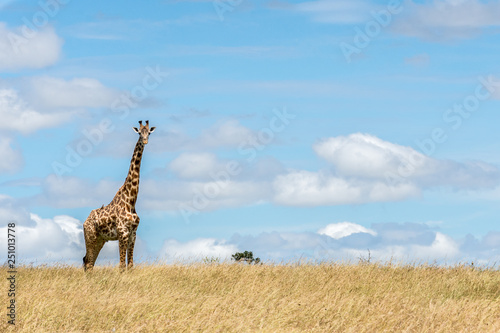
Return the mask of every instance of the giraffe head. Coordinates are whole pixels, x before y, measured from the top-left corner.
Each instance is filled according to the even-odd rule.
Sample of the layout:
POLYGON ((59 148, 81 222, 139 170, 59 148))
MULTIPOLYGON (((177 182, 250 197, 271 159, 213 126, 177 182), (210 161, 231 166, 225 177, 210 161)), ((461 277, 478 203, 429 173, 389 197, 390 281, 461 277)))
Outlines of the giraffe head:
POLYGON ((145 127, 142 123, 142 121, 139 121, 140 128, 133 127, 134 131, 140 135, 142 139, 143 143, 143 144, 147 144, 148 142, 149 135, 155 130, 155 127, 149 127, 149 120, 146 120, 146 124, 145 127))

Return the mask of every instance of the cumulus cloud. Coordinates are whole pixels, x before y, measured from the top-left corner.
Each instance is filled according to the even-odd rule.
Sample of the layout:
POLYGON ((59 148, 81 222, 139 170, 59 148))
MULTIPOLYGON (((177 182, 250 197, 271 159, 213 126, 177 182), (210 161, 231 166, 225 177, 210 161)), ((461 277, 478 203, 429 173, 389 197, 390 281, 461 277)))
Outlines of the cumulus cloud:
MULTIPOLYGON (((421 196, 425 190, 441 187, 454 190, 475 191, 495 188, 500 183, 500 172, 497 167, 480 161, 458 162, 431 158, 411 148, 392 143, 367 134, 356 133, 322 140, 313 146, 314 152, 328 163, 327 167, 316 171, 296 170, 286 170, 281 163, 273 159, 258 159, 252 164, 242 159, 227 160, 219 159, 215 154, 206 152, 188 152, 180 154, 163 169, 157 169, 153 178, 143 178, 141 182, 141 199, 138 204, 147 209, 175 212, 188 211, 196 213, 224 208, 272 202, 280 205, 301 206, 323 206, 398 201, 421 196)), ((67 177, 62 180, 52 175, 46 178, 42 185, 43 193, 36 197, 37 202, 57 207, 84 207, 105 204, 111 199, 121 183, 104 180, 89 185, 82 179, 67 177)))
POLYGON ((224 168, 213 153, 183 153, 175 159, 170 163, 169 168, 177 175, 182 178, 208 178, 210 174, 224 168))
POLYGON ((0 124, 0 129, 4 129, 16 131, 26 134, 34 132, 40 129, 46 128, 55 127, 71 119, 73 113, 67 112, 43 113, 34 109, 24 99, 20 97, 17 91, 12 89, 0 89, 0 116, 3 120, 0 124))
POLYGON ((342 222, 338 223, 330 224, 323 228, 318 231, 318 234, 322 235, 326 235, 332 238, 337 239, 343 238, 353 234, 360 233, 366 233, 377 237, 377 233, 374 231, 357 224, 349 222, 342 222))
POLYGON ((0 115, 2 119, 1 128, 28 134, 41 129, 55 127, 71 120, 87 108, 109 107, 118 96, 119 91, 105 86, 97 80, 89 78, 74 78, 69 80, 47 76, 27 78, 0 80, 0 115))
POLYGON ((202 132, 199 138, 199 142, 202 147, 236 147, 254 137, 255 137, 255 133, 253 131, 242 125, 236 120, 226 120, 202 132))
MULTIPOLYGON (((17 248, 17 257, 24 263, 35 262, 64 261, 75 262, 78 257, 82 254, 83 244, 83 234, 81 222, 74 218, 66 215, 57 216, 52 219, 44 219, 35 214, 31 214, 30 219, 33 225, 23 225, 17 222, 15 227, 17 248)), ((7 233, 7 226, 0 228, 2 236, 0 242, 3 249, 7 247, 6 237, 7 233)), ((79 260, 81 261, 83 254, 79 260)))
POLYGON ((178 262, 200 261, 205 258, 218 258, 222 260, 230 259, 231 255, 238 251, 238 248, 233 244, 229 244, 224 240, 219 240, 211 238, 200 238, 182 243, 174 239, 169 239, 165 241, 159 253, 158 257, 165 260, 168 262, 173 262, 180 261, 178 262))
POLYGON ((98 80, 91 78, 74 78, 70 80, 46 76, 31 78, 27 83, 27 93, 32 103, 43 108, 63 108, 106 107, 110 107, 112 103, 118 96, 118 91, 105 86, 98 80))
MULTIPOLYGON (((1 235, 0 240, 0 247, 7 248, 7 223, 11 222, 15 222, 16 244, 16 255, 18 263, 27 264, 43 264, 47 263, 54 264, 58 263, 61 264, 82 265, 82 259, 86 252, 83 231, 83 222, 70 216, 64 215, 56 216, 52 218, 43 218, 36 214, 29 213, 29 220, 22 220, 14 219, 1 224, 0 231, 1 235)), ((119 261, 118 241, 112 241, 105 244, 98 257, 97 264, 117 264, 119 261)), ((137 236, 134 254, 135 261, 141 261, 150 258, 150 256, 144 241, 137 236)))
POLYGON ((144 197, 144 207, 150 209, 168 211, 191 215, 206 211, 211 211, 225 208, 265 203, 272 199, 272 181, 274 177, 284 171, 283 165, 273 158, 257 159, 254 163, 250 164, 243 160, 233 159, 220 159, 214 153, 202 153, 183 153, 169 163, 161 174, 166 171, 168 176, 158 180, 146 179, 141 182, 141 190, 144 197), (169 176, 172 171, 176 178, 169 176))
MULTIPOLYGON (((351 222, 330 223, 316 232, 265 232, 255 235, 245 235, 235 234, 230 239, 200 238, 181 242, 175 239, 165 239, 161 249, 156 252, 149 252, 145 241, 138 236, 136 243, 135 254, 136 262, 163 260, 169 263, 199 261, 208 258, 219 258, 224 261, 237 251, 252 250, 255 256, 278 263, 303 259, 317 261, 343 261, 356 262, 363 259, 368 259, 368 253, 373 262, 431 263, 435 262, 448 264, 468 262, 473 262, 482 265, 493 265, 500 260, 500 231, 491 231, 480 239, 468 234, 464 239, 454 238, 423 223, 383 223, 373 224, 370 228, 351 222)), ((18 246, 17 256, 23 264, 63 263, 80 265, 85 252, 85 246, 82 227, 83 222, 65 214, 51 218, 43 218, 35 214, 29 214, 28 220, 16 220, 16 238, 18 246)), ((118 253, 118 242, 107 242, 98 258, 98 264, 117 264, 119 260, 118 253)), ((0 229, 0 247, 7 248, 7 221, 2 221, 0 229)), ((1 197, 2 202, 11 199, 1 197)))
POLYGON ((415 245, 412 250, 416 253, 421 257, 424 258, 428 257, 429 258, 435 257, 440 258, 445 258, 454 259, 459 255, 460 251, 458 242, 457 242, 449 236, 439 232, 436 232, 434 240, 431 245, 426 247, 419 245, 415 245))
POLYGON ((417 223, 383 223, 375 224, 368 228, 352 222, 341 222, 327 225, 316 233, 310 232, 266 232, 256 235, 234 235, 228 243, 234 244, 240 249, 251 249, 256 255, 267 260, 282 262, 282 261, 303 259, 317 261, 327 260, 356 262, 370 258, 374 262, 430 263, 434 262, 450 264, 471 261, 485 265, 494 265, 500 258, 500 232, 491 232, 479 239, 470 235, 463 239, 456 239, 440 231, 431 228, 425 224, 417 223))
POLYGON ((304 171, 293 171, 283 175, 278 176, 273 182, 274 194, 274 201, 279 204, 297 206, 312 206, 353 204, 370 202, 391 201, 396 201, 414 197, 420 194, 420 190, 413 184, 409 183, 404 183, 392 185, 386 183, 382 180, 378 181, 368 181, 356 179, 346 179, 335 176, 325 171, 314 172, 304 171))
POLYGON ((411 148, 395 144, 367 134, 356 133, 345 137, 341 136, 322 140, 313 147, 318 156, 329 162, 330 168, 315 172, 296 170, 277 176, 273 184, 275 195, 275 202, 286 205, 309 206, 347 204, 403 200, 420 195, 424 189, 441 186, 448 187, 458 190, 472 190, 493 188, 499 184, 500 172, 497 167, 483 162, 457 162, 431 158, 411 148))
MULTIPOLYGON (((341 136, 321 140, 312 147, 317 155, 328 163, 327 167, 314 171, 285 169, 276 159, 262 158, 250 164, 245 160, 220 160, 215 154, 206 152, 190 152, 182 153, 163 168, 141 180, 141 198, 137 204, 146 209, 193 214, 231 207, 245 206, 270 202, 281 205, 296 206, 324 206, 399 201, 421 196, 426 189, 442 188, 465 191, 489 190, 495 188, 500 183, 500 172, 497 167, 483 162, 460 162, 430 158, 409 147, 398 145, 367 134, 356 133, 345 137, 341 136)), ((51 174, 42 183, 42 193, 34 197, 35 203, 55 207, 93 207, 108 203, 121 185, 121 181, 104 180, 93 182, 75 177, 57 177, 51 174)))
POLYGON ((54 64, 60 57, 63 42, 57 35, 52 27, 47 27, 38 31, 31 31, 28 27, 24 26, 13 29, 8 29, 4 22, 0 22, 0 71, 13 71, 28 68, 42 68, 54 64))
POLYGON ((348 136, 343 136, 328 138, 320 141, 313 146, 314 151, 322 158, 334 165, 337 173, 343 176, 353 176, 379 179, 384 177, 389 172, 398 173, 407 166, 415 169, 414 173, 425 173, 431 165, 433 160, 409 147, 398 145, 368 134, 355 133, 348 136))

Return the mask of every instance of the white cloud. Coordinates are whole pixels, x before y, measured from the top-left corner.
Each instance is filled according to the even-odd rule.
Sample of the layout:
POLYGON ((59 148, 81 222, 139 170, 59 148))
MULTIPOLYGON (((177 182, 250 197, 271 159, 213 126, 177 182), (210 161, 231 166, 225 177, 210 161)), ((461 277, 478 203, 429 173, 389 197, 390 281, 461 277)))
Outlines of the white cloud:
POLYGON ((197 146, 210 148, 215 147, 236 147, 254 137, 255 137, 255 133, 246 127, 242 125, 236 120, 226 120, 202 132, 197 141, 197 146))
POLYGON ((370 234, 377 237, 377 233, 374 231, 357 224, 349 222, 342 222, 340 223, 336 223, 330 224, 319 230, 318 234, 322 235, 326 235, 335 239, 343 238, 356 233, 365 233, 370 234))
POLYGON ((32 103, 44 108, 71 108, 94 107, 109 107, 118 96, 118 91, 105 87, 102 83, 95 79, 89 78, 74 78, 70 80, 65 80, 60 78, 48 77, 36 77, 29 80, 29 96, 32 103))
MULTIPOLYGON (((64 215, 56 216, 52 218, 43 218, 35 214, 29 214, 29 220, 19 220, 17 219, 1 222, 0 233, 0 247, 7 248, 7 223, 15 222, 16 246, 17 263, 26 264, 34 263, 35 264, 52 263, 81 265, 86 251, 83 230, 83 222, 70 216, 64 215)), ((118 241, 112 241, 106 243, 99 255, 96 264, 115 264, 119 262, 118 241)), ((137 236, 135 247, 134 256, 136 262, 148 259, 149 254, 143 240, 137 236)))
POLYGON ((199 261, 205 258, 212 258, 214 257, 223 260, 229 259, 231 255, 238 251, 238 248, 233 244, 228 244, 223 240, 218 240, 211 238, 200 238, 183 243, 173 239, 165 240, 165 241, 159 253, 159 258, 165 259, 167 261, 178 261, 182 262, 195 261, 199 261))
MULTIPOLYGON (((17 222, 15 228, 17 248, 17 256, 22 262, 27 264, 31 261, 51 261, 68 260, 74 263, 80 256, 80 262, 83 257, 82 249, 84 248, 83 239, 82 223, 72 217, 63 215, 54 217, 53 219, 44 219, 35 214, 31 214, 30 219, 33 225, 23 225, 17 222)), ((2 236, 0 240, 0 247, 7 248, 6 244, 7 226, 0 228, 2 236)))
POLYGON ((278 176, 274 182, 275 200, 278 203, 288 205, 302 205, 306 206, 313 205, 328 205, 331 201, 340 204, 348 204, 355 203, 361 195, 360 189, 353 187, 345 180, 338 178, 324 176, 320 173, 305 171, 298 171, 278 176))
MULTIPOLYGON (((449 263, 455 263, 460 262, 469 257, 469 254, 461 251, 459 242, 449 236, 439 232, 434 232, 434 239, 431 244, 422 245, 409 242, 405 244, 401 243, 395 244, 387 244, 381 243, 373 249, 370 249, 370 253, 373 259, 384 262, 389 261, 417 263, 430 263, 434 262, 449 263)), ((359 248, 349 248, 345 251, 356 257, 366 257, 367 250, 359 248)), ((496 258, 487 258, 481 255, 476 255, 476 260, 480 256, 484 263, 492 263, 488 260, 496 258)))
POLYGON ((170 163, 169 168, 171 170, 177 175, 182 178, 189 178, 191 179, 196 178, 200 178, 204 179, 208 178, 210 173, 213 173, 223 168, 223 165, 217 161, 215 154, 211 153, 183 153, 175 159, 170 163))
POLYGON ((432 162, 431 159, 409 147, 406 147, 388 142, 368 134, 355 133, 346 137, 342 136, 325 139, 314 145, 313 148, 318 155, 332 164, 340 175, 373 178, 384 178, 388 172, 394 173, 398 174, 400 169, 402 169, 410 164, 419 173, 425 172, 432 162))
POLYGON ((329 224, 316 233, 306 232, 266 232, 253 236, 249 235, 243 236, 237 234, 233 236, 229 242, 244 250, 252 250, 255 256, 276 262, 301 259, 317 261, 346 261, 355 263, 370 256, 372 262, 415 263, 445 263, 450 264, 471 261, 485 265, 497 264, 500 259, 500 232, 490 232, 479 240, 469 235, 465 240, 455 239, 424 224, 416 223, 388 223, 374 224, 370 229, 351 222, 329 224), (331 236, 323 233, 331 230, 331 236))
POLYGON ((170 177, 158 180, 146 179, 141 182, 141 195, 145 198, 141 201, 146 209, 150 209, 168 211, 180 213, 188 211, 201 212, 246 205, 258 204, 270 201, 272 197, 272 181, 276 175, 283 172, 283 167, 279 162, 271 158, 258 159, 250 165, 238 159, 227 160, 219 159, 214 153, 183 153, 171 162, 165 170, 173 172, 177 177, 173 179, 170 177))
POLYGON ((72 112, 41 113, 33 108, 24 100, 19 96, 18 92, 12 89, 0 89, 0 118, 3 120, 0 123, 0 129, 5 129, 17 131, 26 134, 45 128, 55 127, 69 120, 72 116, 72 112))
MULTIPOLYGON (((478 239, 469 235, 464 239, 456 239, 425 224, 415 223, 386 223, 374 224, 369 228, 350 222, 328 224, 317 232, 265 232, 254 236, 250 235, 243 236, 236 234, 228 240, 211 238, 199 238, 182 242, 174 239, 166 239, 160 250, 155 253, 148 252, 145 240, 137 238, 135 256, 136 262, 160 259, 169 262, 191 262, 213 257, 227 259, 237 251, 248 250, 253 251, 255 257, 280 262, 302 259, 357 262, 361 258, 367 259, 369 250, 373 262, 382 261, 418 263, 422 262, 455 263, 470 261, 480 264, 491 265, 500 260, 500 232, 491 231, 483 237, 478 239)), ((29 220, 16 220, 17 257, 25 264, 60 263, 81 265, 85 250, 85 245, 82 226, 84 222, 67 215, 56 216, 52 218, 43 218, 35 214, 29 214, 29 220)), ((107 242, 98 259, 97 265, 110 263, 116 265, 118 261, 118 242, 107 242)), ((13 221, 2 220, 0 230, 0 247, 7 248, 7 223, 13 221)), ((12 198, 0 197, 0 202, 4 203, 12 198)))
POLYGON ((38 31, 31 31, 28 27, 24 26, 11 30, 2 22, 0 22, 0 71, 12 71, 27 68, 42 68, 54 64, 60 57, 63 42, 57 35, 52 27, 47 27, 38 31))
POLYGON ((483 2, 478 0, 458 1, 447 1, 437 0, 421 3, 417 3, 408 0, 401 6, 405 9, 395 20, 392 30, 396 33, 405 35, 434 40, 443 40, 459 38, 469 38, 477 34, 483 32, 487 28, 500 26, 500 4, 496 1, 483 2))
POLYGON ((63 123, 70 121, 76 115, 86 108, 109 107, 119 97, 119 91, 105 86, 100 81, 90 78, 74 78, 69 80, 47 76, 16 79, 7 79, 0 82, 0 116, 2 120, 0 128, 8 129, 28 134, 44 128, 56 127, 63 123))
MULTIPOLYGON (((173 160, 164 170, 156 170, 157 179, 145 178, 141 179, 141 195, 137 204, 147 209, 181 213, 189 210, 196 213, 224 208, 273 202, 280 205, 299 206, 323 206, 398 201, 420 196, 425 190, 442 187, 458 190, 476 191, 493 188, 500 183, 500 171, 495 166, 482 162, 458 162, 434 159, 426 156, 409 147, 400 146, 369 135, 357 133, 346 137, 331 138, 320 141, 313 147, 317 154, 329 163, 328 167, 317 171, 295 170, 285 170, 282 165, 274 160, 258 159, 252 165, 240 160, 222 160, 212 153, 183 153, 173 160)), ((109 203, 122 182, 104 180, 89 183, 85 180, 74 177, 59 178, 51 174, 42 182, 42 193, 34 198, 37 203, 57 207, 91 207, 109 203)))
POLYGON ((285 205, 310 206, 347 204, 403 200, 420 195, 424 189, 442 186, 460 190, 473 190, 493 188, 499 184, 500 172, 495 166, 482 162, 458 162, 434 159, 426 156, 411 148, 385 141, 371 135, 356 133, 345 137, 341 136, 325 139, 314 145, 315 152, 329 163, 331 168, 315 172, 299 170, 290 171, 286 174, 277 176, 273 184, 275 195, 275 202, 285 205))
POLYGON ((422 258, 434 258, 451 259, 455 259, 460 253, 459 244, 449 236, 446 235, 440 232, 436 232, 435 238, 431 245, 427 246, 416 245, 411 249, 415 256, 422 258))
POLYGON ((69 80, 51 77, 33 77, 35 78, 9 79, 0 81, 0 119, 1 117, 0 129, 6 129, 24 134, 29 134, 41 129, 56 127, 71 120, 85 108, 92 107, 109 107, 118 95, 118 91, 105 86, 97 80, 89 78, 76 78, 69 80))
POLYGON ((363 180, 336 177, 326 172, 292 171, 287 174, 278 176, 274 181, 273 186, 275 195, 274 200, 278 204, 298 206, 312 206, 353 204, 370 202, 393 201, 397 201, 416 196, 420 194, 420 189, 411 183, 389 184, 383 181, 363 180))
POLYGON ((14 172, 19 170, 22 166, 24 162, 21 152, 12 148, 12 139, 5 137, 0 137, 0 155, 2 158, 0 161, 0 172, 14 172))

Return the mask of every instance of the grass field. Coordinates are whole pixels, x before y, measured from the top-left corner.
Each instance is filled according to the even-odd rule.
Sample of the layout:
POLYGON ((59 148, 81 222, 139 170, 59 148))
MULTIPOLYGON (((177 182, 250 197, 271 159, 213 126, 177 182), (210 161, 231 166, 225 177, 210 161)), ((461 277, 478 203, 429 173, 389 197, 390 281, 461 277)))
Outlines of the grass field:
MULTIPOLYGON (((500 332, 500 270, 459 267, 408 266, 365 264, 327 264, 254 265, 234 264, 146 265, 121 274, 116 267, 96 267, 92 273, 84 273, 80 267, 20 267, 16 277, 16 328, 6 323, 8 281, 3 277, 1 297, 3 312, 0 331, 35 332, 202 332, 463 332, 500 332)), ((7 268, 1 268, 2 277, 8 276, 7 268)))

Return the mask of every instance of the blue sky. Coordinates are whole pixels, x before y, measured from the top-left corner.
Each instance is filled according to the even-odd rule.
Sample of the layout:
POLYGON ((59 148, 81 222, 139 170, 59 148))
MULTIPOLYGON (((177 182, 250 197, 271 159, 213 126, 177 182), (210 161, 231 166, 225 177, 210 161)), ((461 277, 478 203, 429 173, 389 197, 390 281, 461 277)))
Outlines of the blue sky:
MULTIPOLYGON (((443 1, 222 1, 173 1, 81 3, 76 1, 0 1, 0 119, 0 198, 2 245, 6 242, 6 224, 15 220, 21 261, 79 263, 85 251, 81 227, 91 210, 110 202, 126 176, 137 136, 131 128, 147 118, 156 129, 145 149, 137 208, 140 218, 136 256, 139 261, 159 258, 167 262, 212 256, 224 258, 237 251, 251 250, 259 257, 276 262, 301 259, 356 260, 369 252, 375 260, 460 262, 473 261, 492 265, 500 259, 500 153, 499 109, 500 103, 500 29, 500 1, 453 0, 443 1)), ((97 263, 118 261, 117 242, 107 243, 97 263)))

